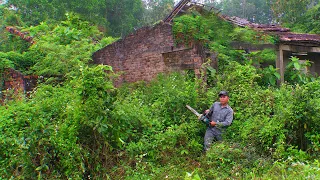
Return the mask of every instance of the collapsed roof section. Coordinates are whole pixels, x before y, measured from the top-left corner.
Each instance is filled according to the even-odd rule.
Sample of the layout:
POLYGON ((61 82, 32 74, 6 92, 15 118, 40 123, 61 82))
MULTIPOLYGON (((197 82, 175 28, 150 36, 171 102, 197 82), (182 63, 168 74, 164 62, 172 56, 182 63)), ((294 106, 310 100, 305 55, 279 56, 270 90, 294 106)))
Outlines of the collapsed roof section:
MULTIPOLYGON (((302 34, 291 32, 289 28, 285 28, 278 25, 272 24, 261 24, 253 23, 245 19, 233 16, 234 17, 230 17, 225 15, 220 14, 220 13, 216 8, 212 7, 209 8, 210 12, 213 9, 217 12, 216 15, 225 20, 237 26, 242 27, 247 27, 257 31, 261 31, 267 33, 271 33, 275 34, 279 36, 279 41, 285 44, 289 44, 309 46, 319 46, 320 44, 320 35, 314 34, 308 34, 306 33, 302 34)), ((188 0, 181 0, 174 8, 170 14, 163 20, 166 23, 171 23, 172 19, 176 16, 183 13, 188 9, 193 6, 197 6, 195 7, 202 8, 206 6, 207 5, 205 5, 188 0)))
POLYGON ((291 33, 289 28, 284 28, 278 25, 270 24, 258 24, 249 22, 248 20, 237 17, 229 17, 224 15, 220 15, 220 17, 227 21, 231 22, 231 23, 241 27, 247 27, 253 29, 257 31, 260 31, 268 33, 273 33, 279 36, 280 43, 281 42, 287 44, 302 44, 306 46, 316 46, 320 45, 320 35, 314 34, 309 34, 305 33, 301 34, 292 32, 291 33))
POLYGON ((181 0, 174 8, 170 14, 163 20, 163 22, 168 23, 170 23, 176 15, 178 15, 185 7, 189 2, 190 4, 190 0, 181 0))
POLYGON ((32 44, 36 43, 33 41, 33 37, 29 36, 28 37, 28 33, 19 31, 17 28, 11 26, 7 26, 5 29, 10 33, 18 36, 22 39, 32 44))
POLYGON ((289 33, 285 33, 279 34, 280 40, 282 42, 286 44, 298 44, 306 46, 319 46, 320 44, 320 35, 314 34, 301 34, 293 33, 287 32, 289 33))
POLYGON ((270 32, 288 32, 291 30, 288 28, 284 28, 280 26, 271 24, 271 25, 266 24, 262 24, 252 23, 249 21, 245 19, 233 16, 234 17, 230 17, 225 15, 220 15, 218 16, 225 20, 240 27, 248 27, 259 31, 270 32))

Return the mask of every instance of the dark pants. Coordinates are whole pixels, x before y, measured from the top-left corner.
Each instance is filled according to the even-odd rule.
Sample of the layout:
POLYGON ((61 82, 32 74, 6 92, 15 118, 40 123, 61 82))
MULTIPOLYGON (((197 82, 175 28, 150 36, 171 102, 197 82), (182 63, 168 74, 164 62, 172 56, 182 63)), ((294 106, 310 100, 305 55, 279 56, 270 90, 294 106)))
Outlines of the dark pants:
POLYGON ((221 131, 218 129, 214 127, 208 127, 205 134, 204 139, 204 151, 207 151, 210 147, 213 141, 220 141, 222 140, 221 131))

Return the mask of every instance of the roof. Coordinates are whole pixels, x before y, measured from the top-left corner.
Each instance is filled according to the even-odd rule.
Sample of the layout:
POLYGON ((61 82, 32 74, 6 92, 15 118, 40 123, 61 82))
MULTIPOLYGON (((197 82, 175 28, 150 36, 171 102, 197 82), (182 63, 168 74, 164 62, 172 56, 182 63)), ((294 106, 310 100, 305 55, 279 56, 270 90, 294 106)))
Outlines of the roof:
POLYGON ((273 33, 278 35, 279 37, 280 42, 289 43, 310 43, 314 45, 320 45, 320 35, 316 34, 298 33, 291 32, 289 28, 284 28, 278 25, 272 24, 261 24, 253 23, 249 21, 248 20, 233 16, 234 17, 229 17, 224 15, 220 15, 220 17, 227 21, 231 22, 231 23, 241 27, 248 27, 258 31, 262 31, 268 33, 273 33))
POLYGON ((170 23, 174 17, 178 14, 179 14, 179 12, 183 10, 183 8, 191 1, 189 0, 181 0, 181 1, 177 3, 177 4, 173 9, 169 15, 163 20, 163 22, 170 23))
POLYGON ((292 43, 304 43, 306 46, 306 43, 312 45, 316 45, 320 46, 320 35, 314 34, 306 34, 290 33, 291 32, 287 33, 279 34, 280 40, 281 42, 292 43), (313 44, 310 44, 311 43, 313 44))
POLYGON ((224 15, 218 15, 222 18, 227 21, 231 22, 231 23, 241 27, 248 27, 256 30, 268 32, 288 32, 291 30, 288 28, 284 28, 278 25, 272 24, 261 24, 253 23, 249 21, 246 19, 241 18, 233 16, 231 17, 224 15))
MULTIPOLYGON (((221 15, 218 11, 218 13, 216 13, 219 17, 231 23, 240 27, 247 27, 257 31, 260 31, 268 33, 272 33, 278 35, 279 37, 280 42, 286 43, 289 44, 293 43, 294 44, 301 44, 311 46, 320 46, 320 35, 316 34, 310 34, 306 33, 302 34, 291 32, 290 28, 285 28, 275 24, 261 24, 253 23, 245 19, 234 16, 230 17, 225 15, 221 15)), ((178 4, 170 14, 169 16, 174 16, 179 13, 180 10, 189 3, 191 3, 195 5, 196 6, 200 6, 199 3, 196 3, 184 0, 181 0, 178 4)), ((216 10, 216 8, 212 7, 210 8, 216 10)), ((201 5, 202 8, 206 5, 201 5)))
POLYGON ((25 32, 22 32, 16 28, 11 26, 8 26, 5 28, 9 33, 14 34, 20 37, 24 40, 30 42, 28 43, 34 44, 35 42, 33 41, 33 37, 27 35, 29 34, 25 32))

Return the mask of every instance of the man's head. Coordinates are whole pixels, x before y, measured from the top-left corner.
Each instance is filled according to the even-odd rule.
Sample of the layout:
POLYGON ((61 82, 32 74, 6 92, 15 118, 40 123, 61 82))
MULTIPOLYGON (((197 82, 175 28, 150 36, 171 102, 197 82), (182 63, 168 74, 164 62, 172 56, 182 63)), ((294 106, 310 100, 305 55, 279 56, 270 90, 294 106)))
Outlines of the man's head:
POLYGON ((223 105, 227 105, 229 100, 228 92, 226 91, 220 91, 218 95, 219 95, 219 99, 221 104, 223 105))

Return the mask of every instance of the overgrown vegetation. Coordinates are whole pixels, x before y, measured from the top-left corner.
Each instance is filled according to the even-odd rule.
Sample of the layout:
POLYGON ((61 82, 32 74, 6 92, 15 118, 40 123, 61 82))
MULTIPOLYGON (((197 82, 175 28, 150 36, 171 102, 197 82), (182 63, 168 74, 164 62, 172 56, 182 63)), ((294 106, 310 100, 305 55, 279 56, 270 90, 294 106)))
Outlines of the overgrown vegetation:
POLYGON ((294 57, 288 66, 286 77, 287 83, 278 88, 275 82, 279 77, 271 61, 275 55, 272 49, 249 54, 229 49, 229 40, 239 40, 258 43, 272 38, 255 34, 251 31, 236 29, 213 15, 204 16, 192 15, 179 17, 175 21, 174 30, 176 37, 187 44, 193 41, 201 42, 209 49, 218 53, 219 69, 210 76, 204 90, 203 82, 184 74, 173 73, 169 75, 160 75, 150 83, 139 82, 115 88, 111 80, 117 75, 112 72, 112 67, 90 64, 91 54, 98 49, 116 40, 110 37, 104 39, 95 26, 70 13, 66 21, 51 26, 45 23, 27 29, 33 33, 37 43, 24 51, 2 52, 0 68, 11 67, 27 73, 35 73, 44 77, 29 98, 8 100, 0 108, 0 178, 5 179, 74 179, 276 179, 315 179, 320 177, 320 164, 319 160, 320 142, 320 80, 301 71, 304 67, 294 57), (235 111, 234 122, 227 130, 223 142, 215 144, 206 154, 202 153, 203 135, 206 127, 195 119, 197 118, 185 108, 186 103, 201 111, 208 108, 217 98, 217 93, 222 89, 230 91, 230 104, 235 111), (264 68, 263 63, 270 65, 264 68))

